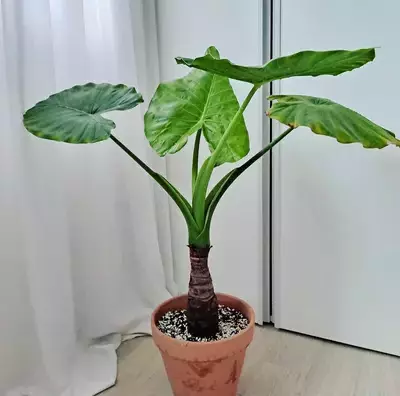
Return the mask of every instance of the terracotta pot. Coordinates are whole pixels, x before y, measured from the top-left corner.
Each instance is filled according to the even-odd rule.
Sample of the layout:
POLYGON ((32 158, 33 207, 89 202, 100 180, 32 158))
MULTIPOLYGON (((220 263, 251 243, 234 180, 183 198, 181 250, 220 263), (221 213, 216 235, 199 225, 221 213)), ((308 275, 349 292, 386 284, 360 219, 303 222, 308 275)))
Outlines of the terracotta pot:
POLYGON ((219 341, 205 342, 191 342, 174 339, 162 333, 156 326, 158 319, 165 313, 172 310, 186 308, 187 300, 187 295, 176 297, 166 301, 156 308, 152 316, 152 333, 154 341, 161 353, 169 380, 175 396, 193 396, 197 395, 208 396, 236 396, 239 379, 244 361, 246 349, 252 340, 255 326, 255 317, 253 309, 244 301, 232 296, 224 294, 217 294, 218 303, 240 310, 249 320, 249 326, 244 330, 231 338, 219 341))

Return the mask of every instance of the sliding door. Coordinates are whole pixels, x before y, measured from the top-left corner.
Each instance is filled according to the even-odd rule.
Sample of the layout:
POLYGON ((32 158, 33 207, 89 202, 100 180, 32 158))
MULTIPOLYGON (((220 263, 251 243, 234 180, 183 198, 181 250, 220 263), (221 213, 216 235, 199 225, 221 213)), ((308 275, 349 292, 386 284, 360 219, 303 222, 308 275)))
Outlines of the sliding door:
MULTIPOLYGON (((274 319, 277 327, 363 347, 400 355, 400 150, 392 147, 382 150, 366 150, 357 145, 340 145, 334 139, 318 136, 303 128, 298 128, 288 137, 274 157, 274 319)), ((297 78, 282 81, 276 89, 285 94, 304 94, 330 98, 352 108, 400 135, 399 115, 400 97, 400 53, 398 16, 400 12, 400 3, 394 0, 387 0, 378 3, 372 0, 301 0, 281 0, 275 8, 275 23, 280 23, 275 47, 284 55, 306 49, 320 50, 342 48, 354 49, 373 46, 377 47, 377 59, 363 68, 337 77, 297 78)))

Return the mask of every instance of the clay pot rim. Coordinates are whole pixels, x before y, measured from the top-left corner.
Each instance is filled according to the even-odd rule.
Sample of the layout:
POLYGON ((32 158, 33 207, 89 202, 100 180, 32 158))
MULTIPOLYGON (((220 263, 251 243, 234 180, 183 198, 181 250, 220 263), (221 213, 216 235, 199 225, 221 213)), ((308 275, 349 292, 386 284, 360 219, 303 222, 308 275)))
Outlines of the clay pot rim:
POLYGON ((255 325, 255 314, 253 308, 245 301, 235 296, 229 294, 223 293, 216 293, 217 297, 221 296, 230 298, 238 300, 244 305, 245 305, 250 313, 249 323, 246 329, 242 330, 238 333, 231 337, 225 339, 213 341, 203 342, 190 341, 180 340, 169 336, 160 331, 156 324, 155 317, 156 315, 163 306, 176 299, 181 298, 187 296, 187 294, 184 294, 172 297, 158 305, 154 310, 151 317, 151 323, 153 331, 157 333, 157 337, 161 337, 161 339, 167 339, 175 344, 184 346, 190 345, 191 347, 200 348, 207 346, 220 345, 231 342, 231 341, 241 337, 245 334, 252 331, 255 325))

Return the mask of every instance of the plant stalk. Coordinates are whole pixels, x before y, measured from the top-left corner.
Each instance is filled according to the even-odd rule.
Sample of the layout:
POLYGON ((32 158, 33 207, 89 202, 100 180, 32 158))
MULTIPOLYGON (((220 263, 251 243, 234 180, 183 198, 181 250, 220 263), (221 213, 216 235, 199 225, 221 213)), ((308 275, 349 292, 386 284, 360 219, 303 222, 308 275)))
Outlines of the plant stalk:
POLYGON ((214 168, 220 153, 231 131, 239 118, 240 118, 250 102, 252 98, 261 85, 254 85, 247 96, 225 131, 212 155, 204 162, 197 180, 193 197, 193 209, 195 222, 201 226, 204 225, 205 217, 205 203, 208 185, 214 168))
POLYGON ((154 175, 157 173, 152 169, 138 157, 130 150, 120 141, 114 136, 115 135, 110 134, 110 139, 115 143, 126 153, 143 169, 152 177, 154 178, 154 175))
POLYGON ((208 259, 210 246, 204 247, 197 247, 190 244, 190 261, 191 267, 188 296, 187 314, 188 330, 191 335, 202 338, 215 336, 218 331, 218 304, 208 266, 208 259))
POLYGON ((254 95, 260 87, 260 85, 254 85, 245 99, 237 112, 234 117, 231 121, 221 138, 215 150, 212 155, 208 166, 214 166, 221 151, 225 143, 228 138, 231 131, 239 118, 244 112, 254 95))
POLYGON ((192 164, 192 194, 194 194, 195 186, 198 174, 198 170, 199 150, 201 138, 201 129, 199 129, 196 134, 195 142, 194 146, 192 164))
POLYGON ((289 128, 285 130, 282 134, 277 137, 266 146, 258 152, 238 168, 236 168, 240 170, 237 175, 233 178, 232 182, 242 173, 255 162, 274 147, 277 144, 289 134, 294 128, 295 127, 289 127, 289 128))
POLYGON ((209 240, 210 236, 210 229, 212 217, 217 205, 224 194, 232 183, 247 169, 289 134, 295 127, 290 127, 248 160, 243 164, 230 172, 221 179, 210 192, 206 200, 207 204, 206 208, 207 212, 206 221, 203 229, 199 236, 199 239, 209 240))
POLYGON ((130 150, 121 142, 114 136, 110 133, 110 139, 127 154, 144 170, 162 187, 173 200, 181 211, 185 219, 188 226, 189 234, 190 238, 192 238, 192 235, 197 235, 199 231, 199 228, 193 217, 192 210, 191 206, 181 193, 169 182, 164 177, 153 170, 130 150))

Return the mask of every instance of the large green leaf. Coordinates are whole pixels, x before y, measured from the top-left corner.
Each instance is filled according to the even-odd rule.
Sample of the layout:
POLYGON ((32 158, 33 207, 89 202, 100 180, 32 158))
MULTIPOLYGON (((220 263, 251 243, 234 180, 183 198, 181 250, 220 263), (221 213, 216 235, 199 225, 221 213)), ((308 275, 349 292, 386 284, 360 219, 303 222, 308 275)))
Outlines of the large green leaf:
POLYGON ((70 143, 93 143, 107 139, 115 125, 113 121, 103 118, 100 114, 116 110, 125 110, 133 108, 143 101, 142 97, 134 88, 123 85, 99 84, 89 83, 85 85, 79 85, 52 95, 47 99, 38 103, 24 114, 24 124, 27 130, 38 137, 42 138, 70 143))
MULTIPOLYGON (((159 85, 152 99, 145 117, 145 133, 153 149, 160 155, 172 154, 180 150, 186 143, 190 135, 201 129, 212 151, 215 149, 221 137, 239 108, 238 101, 230 84, 228 78, 214 75, 200 70, 194 70, 185 77, 159 85)), ((238 161, 249 152, 249 139, 243 116, 241 116, 231 132, 227 141, 218 159, 218 163, 238 161)), ((212 47, 206 51, 207 56, 213 59, 219 59, 219 52, 212 47)))
POLYGON ((219 75, 256 84, 264 84, 272 81, 291 77, 302 76, 337 75, 354 69, 360 67, 374 59, 376 51, 372 48, 352 51, 341 50, 327 51, 303 51, 292 55, 274 59, 263 66, 258 67, 242 66, 234 64, 226 59, 216 59, 208 55, 194 59, 178 57, 176 60, 178 64, 184 64, 191 67, 203 70, 219 75))
POLYGON ((294 95, 275 95, 268 98, 274 102, 268 113, 270 117, 279 121, 284 124, 294 127, 303 126, 309 127, 314 133, 328 136, 336 138, 339 143, 360 143, 366 148, 382 148, 390 144, 400 146, 400 142, 393 133, 374 123, 358 113, 341 105, 327 99, 315 97, 294 95))

